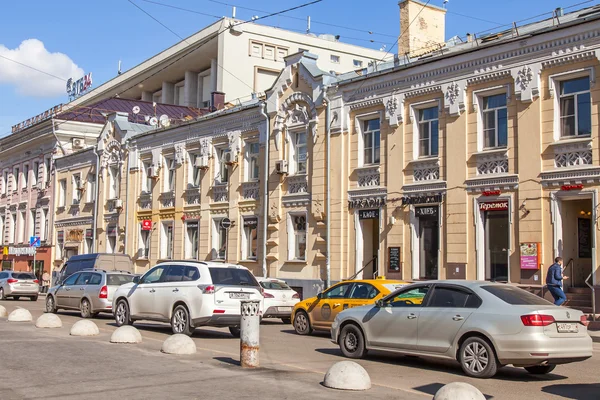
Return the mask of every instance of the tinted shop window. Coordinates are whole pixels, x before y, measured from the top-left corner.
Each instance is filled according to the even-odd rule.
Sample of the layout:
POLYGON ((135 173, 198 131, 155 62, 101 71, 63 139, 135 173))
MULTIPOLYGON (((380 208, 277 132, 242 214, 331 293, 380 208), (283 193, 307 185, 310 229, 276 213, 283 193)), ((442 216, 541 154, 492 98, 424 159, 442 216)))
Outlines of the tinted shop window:
POLYGON ((110 274, 112 275, 107 275, 107 283, 108 285, 117 286, 132 282, 134 277, 133 275, 120 275, 110 274))
POLYGON ((513 305, 550 305, 551 303, 538 296, 519 288, 508 286, 502 286, 491 285, 487 286, 482 286, 482 289, 492 294, 507 303, 513 305))
POLYGON ((259 286, 253 275, 248 271, 243 269, 227 268, 209 268, 213 284, 218 285, 230 285, 253 286, 259 286))

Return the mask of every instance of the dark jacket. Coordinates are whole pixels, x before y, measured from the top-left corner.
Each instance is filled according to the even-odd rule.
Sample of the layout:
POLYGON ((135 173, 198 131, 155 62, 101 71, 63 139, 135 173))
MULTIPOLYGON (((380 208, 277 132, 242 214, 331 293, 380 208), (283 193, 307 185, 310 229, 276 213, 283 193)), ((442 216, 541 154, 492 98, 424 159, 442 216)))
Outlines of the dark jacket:
POLYGON ((553 263, 549 268, 547 272, 546 283, 547 285, 556 286, 560 286, 563 279, 562 270, 561 266, 557 263, 553 263))

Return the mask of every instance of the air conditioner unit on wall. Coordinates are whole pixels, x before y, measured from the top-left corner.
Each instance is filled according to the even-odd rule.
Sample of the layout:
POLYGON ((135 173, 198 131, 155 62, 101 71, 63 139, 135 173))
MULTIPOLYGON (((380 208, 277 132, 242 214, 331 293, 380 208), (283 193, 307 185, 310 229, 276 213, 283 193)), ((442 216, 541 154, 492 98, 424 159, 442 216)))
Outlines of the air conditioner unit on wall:
POLYGON ((275 164, 276 173, 281 174, 287 174, 289 173, 288 162, 287 160, 277 160, 275 164))
POLYGON ((147 173, 149 177, 154 178, 158 178, 158 171, 156 167, 153 166, 148 168, 148 172, 147 173))
POLYGON ((223 154, 223 158, 222 162, 223 162, 228 165, 232 165, 237 163, 236 157, 230 152, 227 152, 223 154))
POLYGON ((197 156, 195 159, 194 166, 203 169, 205 169, 209 167, 209 163, 208 156, 197 156))
POLYGON ((85 147, 85 143, 84 139, 80 138, 73 138, 72 141, 72 147, 75 149, 80 149, 84 147, 85 147))

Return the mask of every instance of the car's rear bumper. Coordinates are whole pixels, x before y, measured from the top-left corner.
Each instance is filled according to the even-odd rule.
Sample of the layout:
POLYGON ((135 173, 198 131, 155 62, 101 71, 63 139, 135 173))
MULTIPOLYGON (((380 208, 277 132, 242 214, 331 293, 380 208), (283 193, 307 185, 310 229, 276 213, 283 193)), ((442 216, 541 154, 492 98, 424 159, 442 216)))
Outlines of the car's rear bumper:
POLYGON ((12 287, 9 285, 5 291, 5 296, 35 296, 39 294, 39 285, 32 286, 27 288, 12 287))
POLYGON ((239 326, 241 321, 241 316, 238 314, 213 314, 212 316, 196 318, 192 320, 194 327, 207 326, 220 327, 224 327, 239 326))
POLYGON ((542 333, 538 334, 524 335, 503 335, 494 338, 496 342, 496 349, 498 358, 501 364, 512 364, 516 366, 527 366, 547 364, 564 364, 586 360, 592 356, 593 346, 591 337, 588 335, 577 337, 550 337, 542 333))
POLYGON ((273 306, 266 309, 263 315, 264 318, 290 318, 292 313, 293 307, 294 306, 284 306, 280 307, 276 306, 273 306), (289 309, 286 311, 281 311, 279 310, 284 307, 286 307, 289 309))
POLYGON ((92 306, 93 308, 93 312, 101 312, 112 313, 113 309, 112 302, 112 300, 97 299, 93 302, 92 306))

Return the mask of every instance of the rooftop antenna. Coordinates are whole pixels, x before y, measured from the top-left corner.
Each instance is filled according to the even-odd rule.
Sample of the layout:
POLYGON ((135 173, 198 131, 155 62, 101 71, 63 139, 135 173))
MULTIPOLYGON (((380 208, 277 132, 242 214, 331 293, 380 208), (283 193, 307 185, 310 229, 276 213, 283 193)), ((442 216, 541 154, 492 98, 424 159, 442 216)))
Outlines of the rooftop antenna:
POLYGON ((307 28, 306 32, 307 34, 310 33, 311 25, 311 18, 309 15, 307 18, 307 28))
POLYGON ((444 0, 443 2, 443 6, 444 10, 446 8, 446 4, 450 1, 448 0, 444 0))
POLYGON ((232 18, 235 19, 236 17, 236 8, 234 5, 232 8, 232 18))
POLYGON ((118 74, 119 76, 122 72, 121 71, 121 60, 119 60, 118 65, 118 74))

